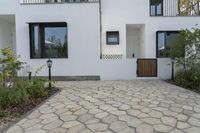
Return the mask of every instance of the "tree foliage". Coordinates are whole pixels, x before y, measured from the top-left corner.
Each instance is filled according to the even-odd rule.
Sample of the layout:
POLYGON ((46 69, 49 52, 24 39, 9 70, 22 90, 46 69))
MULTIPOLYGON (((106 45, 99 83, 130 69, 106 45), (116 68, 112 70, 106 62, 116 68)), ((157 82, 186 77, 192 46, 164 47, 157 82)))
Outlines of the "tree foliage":
POLYGON ((200 14, 200 0, 179 0, 179 14, 184 16, 189 15, 199 16, 200 14))
POLYGON ((172 44, 168 49, 168 54, 169 54, 171 58, 175 59, 175 63, 176 65, 179 69, 180 70, 177 75, 178 75, 178 82, 181 84, 189 83, 191 85, 187 86, 193 88, 193 86, 196 87, 200 87, 200 29, 198 28, 194 28, 191 30, 186 29, 181 31, 180 34, 175 43, 172 44))
POLYGON ((2 48, 2 53, 3 57, 1 58, 0 59, 0 85, 4 87, 8 86, 7 85, 7 83, 11 83, 15 78, 17 75, 17 71, 23 68, 23 64, 26 64, 23 62, 19 61, 20 56, 16 57, 15 54, 8 48, 4 48, 3 50, 2 48))

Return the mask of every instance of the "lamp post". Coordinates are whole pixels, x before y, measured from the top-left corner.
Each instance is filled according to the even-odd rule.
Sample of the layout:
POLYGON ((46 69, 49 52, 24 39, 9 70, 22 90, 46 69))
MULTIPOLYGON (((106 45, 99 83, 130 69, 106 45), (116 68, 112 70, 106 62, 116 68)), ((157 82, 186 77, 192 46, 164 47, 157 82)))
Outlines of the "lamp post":
POLYGON ((28 74, 28 79, 31 80, 32 76, 31 68, 30 65, 27 65, 26 68, 26 70, 28 74))
POLYGON ((53 64, 52 60, 48 59, 50 60, 47 60, 47 65, 49 69, 49 89, 51 89, 51 72, 52 64, 53 64))
POLYGON ((174 58, 170 59, 172 60, 172 75, 171 79, 174 80, 174 62, 175 62, 174 58))

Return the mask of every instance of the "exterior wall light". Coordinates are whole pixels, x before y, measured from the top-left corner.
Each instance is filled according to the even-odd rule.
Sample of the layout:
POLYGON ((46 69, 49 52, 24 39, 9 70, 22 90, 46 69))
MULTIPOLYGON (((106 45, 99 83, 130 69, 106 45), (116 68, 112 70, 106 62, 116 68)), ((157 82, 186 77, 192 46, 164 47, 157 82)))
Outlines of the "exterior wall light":
POLYGON ((49 77, 48 75, 49 81, 49 89, 51 89, 51 70, 53 63, 51 59, 47 60, 47 66, 49 69, 49 77))

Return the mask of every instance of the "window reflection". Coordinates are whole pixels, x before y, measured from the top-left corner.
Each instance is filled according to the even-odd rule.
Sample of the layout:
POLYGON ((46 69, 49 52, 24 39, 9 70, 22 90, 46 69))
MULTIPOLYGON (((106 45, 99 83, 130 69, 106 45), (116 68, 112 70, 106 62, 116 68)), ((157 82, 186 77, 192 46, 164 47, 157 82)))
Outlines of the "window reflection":
POLYGON ((64 57, 66 53, 67 47, 67 35, 66 28, 60 27, 47 27, 49 28, 45 28, 45 55, 43 55, 47 58, 50 57, 64 57))
POLYGON ((158 32, 157 35, 157 57, 169 57, 167 53, 166 54, 166 49, 168 49, 170 45, 174 44, 177 39, 178 35, 179 37, 179 32, 177 31, 168 31, 164 32, 158 32))
POLYGON ((67 29, 67 24, 65 23, 40 23, 38 24, 30 24, 30 28, 31 46, 31 58, 67 58, 68 56, 68 46, 67 42, 68 38, 67 29))
POLYGON ((32 28, 34 28, 33 31, 34 29, 34 33, 33 37, 34 35, 34 40, 33 40, 35 45, 34 46, 34 56, 38 58, 39 57, 41 56, 41 52, 39 40, 39 25, 36 25, 32 28))

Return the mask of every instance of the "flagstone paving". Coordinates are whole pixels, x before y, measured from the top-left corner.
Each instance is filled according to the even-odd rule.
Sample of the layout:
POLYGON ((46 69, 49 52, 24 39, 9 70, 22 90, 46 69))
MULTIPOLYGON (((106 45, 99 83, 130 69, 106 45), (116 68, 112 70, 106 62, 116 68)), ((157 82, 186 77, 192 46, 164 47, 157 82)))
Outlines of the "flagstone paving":
POLYGON ((93 133, 113 133, 111 132, 120 133, 161 133, 159 132, 168 133, 200 133, 200 94, 195 93, 159 80, 139 80, 135 81, 96 81, 74 82, 61 82, 57 83, 57 86, 63 88, 62 91, 51 98, 28 116, 16 124, 7 131, 7 133, 93 133))

